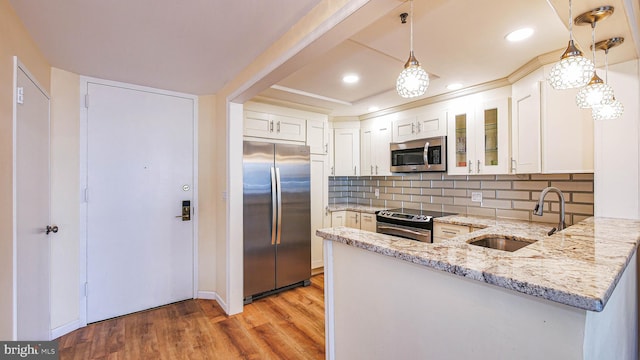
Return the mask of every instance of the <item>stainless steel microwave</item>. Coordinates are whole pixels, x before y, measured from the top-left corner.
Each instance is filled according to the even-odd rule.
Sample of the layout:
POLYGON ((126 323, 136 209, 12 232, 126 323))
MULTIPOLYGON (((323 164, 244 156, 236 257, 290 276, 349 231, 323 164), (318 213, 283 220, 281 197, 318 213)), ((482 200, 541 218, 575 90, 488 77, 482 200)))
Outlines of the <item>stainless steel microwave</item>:
POLYGON ((400 143, 390 143, 391 163, 391 172, 442 172, 446 171, 446 136, 407 141, 400 143))

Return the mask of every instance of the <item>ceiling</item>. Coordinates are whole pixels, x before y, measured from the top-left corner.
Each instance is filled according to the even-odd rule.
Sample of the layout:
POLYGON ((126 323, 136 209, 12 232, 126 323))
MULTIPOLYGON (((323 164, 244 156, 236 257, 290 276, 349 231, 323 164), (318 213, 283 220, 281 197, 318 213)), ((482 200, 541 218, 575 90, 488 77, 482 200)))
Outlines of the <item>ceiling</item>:
POLYGON ((105 1, 65 0, 46 1, 38 0, 9 0, 38 46, 52 66, 84 75, 199 95, 214 94, 294 25, 298 20, 312 9, 321 0, 250 0, 234 1, 190 0, 186 1, 164 0, 109 0, 105 1))
MULTIPOLYGON (((446 85, 456 81, 468 87, 507 77, 536 57, 553 51, 556 59, 567 44, 568 0, 416 0, 414 4, 414 48, 416 56, 431 76, 430 88, 422 98, 402 99, 395 93, 395 81, 409 55, 409 24, 400 24, 400 13, 409 11, 409 3, 390 0, 399 4, 395 9, 372 21, 370 25, 259 94, 259 100, 303 105, 334 116, 359 116, 372 112, 371 105, 386 109, 448 92, 446 85), (504 38, 509 31, 529 26, 535 30, 533 37, 518 43, 509 43, 504 38), (344 85, 341 79, 346 73, 357 73, 360 77, 358 84, 344 85)), ((200 95, 215 93, 316 5, 321 0, 254 0, 232 1, 192 0, 179 2, 168 0, 115 0, 105 1, 67 0, 46 1, 36 0, 9 0, 30 33, 52 66, 89 76, 200 95)), ((612 36, 623 36, 628 40, 610 53, 610 63, 637 58, 636 47, 631 35, 637 28, 637 18, 625 12, 625 5, 632 0, 582 0, 573 2, 573 16, 604 4, 616 6, 615 14, 597 25, 597 41, 612 36)), ((589 26, 574 27, 576 40, 588 51, 591 35, 589 26)), ((598 63, 604 62, 600 53, 598 63)))
MULTIPOLYGON (((333 116, 358 116, 373 112, 372 106, 385 109, 449 92, 446 85, 456 82, 468 87, 507 77, 536 57, 552 52, 557 52, 552 59, 558 59, 568 40, 568 0, 488 0, 480 1, 458 0, 443 0, 425 1, 417 0, 414 4, 414 53, 431 78, 429 87, 424 97, 407 100, 399 97, 395 90, 395 81, 409 55, 409 24, 401 24, 399 14, 409 11, 409 3, 405 2, 360 32, 306 66, 259 94, 261 101, 285 101, 314 107, 333 116), (534 36, 524 41, 513 44, 505 40, 505 34, 523 27, 534 28, 534 36), (342 77, 350 72, 361 76, 358 84, 343 84, 342 77)), ((637 57, 621 0, 614 0, 607 3, 616 7, 614 14, 597 25, 597 40, 624 35, 630 40, 611 52, 609 61, 617 62, 637 57)), ((575 26, 574 33, 583 50, 588 50, 591 39, 590 26, 575 26)), ((573 16, 605 4, 600 1, 584 0, 573 4, 573 16)), ((601 51, 598 63, 603 63, 601 51)))

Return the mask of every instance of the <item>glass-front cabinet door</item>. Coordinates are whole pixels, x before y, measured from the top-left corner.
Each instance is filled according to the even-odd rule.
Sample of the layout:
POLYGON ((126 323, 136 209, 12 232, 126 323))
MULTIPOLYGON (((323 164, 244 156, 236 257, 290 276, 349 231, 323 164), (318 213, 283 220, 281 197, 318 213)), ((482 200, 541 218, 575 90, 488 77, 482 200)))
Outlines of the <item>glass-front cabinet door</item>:
POLYGON ((495 174, 507 174, 509 170, 509 97, 504 99, 481 102, 477 102, 472 108, 459 108, 449 112, 448 145, 448 173, 458 175, 495 174))
POLYGON ((497 100, 482 103, 477 109, 476 144, 476 156, 473 173, 478 174, 505 174, 508 172, 509 136, 508 132, 509 110, 509 98, 497 100))
POLYGON ((473 112, 465 109, 459 109, 450 112, 448 139, 448 173, 465 175, 470 173, 472 161, 472 154, 474 151, 475 142, 473 134, 473 112))

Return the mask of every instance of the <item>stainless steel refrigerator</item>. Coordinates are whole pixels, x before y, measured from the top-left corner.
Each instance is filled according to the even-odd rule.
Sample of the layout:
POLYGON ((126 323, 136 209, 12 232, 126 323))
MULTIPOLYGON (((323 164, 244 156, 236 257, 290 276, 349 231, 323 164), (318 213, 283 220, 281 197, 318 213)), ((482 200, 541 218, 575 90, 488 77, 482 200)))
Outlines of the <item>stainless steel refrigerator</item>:
POLYGON ((263 296, 299 285, 308 285, 311 273, 310 192, 310 152, 308 146, 244 141, 243 173, 244 181, 243 187, 244 259, 244 302, 248 303, 263 296))

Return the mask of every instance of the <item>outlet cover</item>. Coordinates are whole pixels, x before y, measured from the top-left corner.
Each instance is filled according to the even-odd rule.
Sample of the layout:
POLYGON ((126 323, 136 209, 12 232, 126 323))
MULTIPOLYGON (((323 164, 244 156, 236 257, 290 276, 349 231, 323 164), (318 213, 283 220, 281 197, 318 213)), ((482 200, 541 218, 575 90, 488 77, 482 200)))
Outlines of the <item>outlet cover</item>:
POLYGON ((374 194, 376 198, 379 198, 380 193, 378 188, 377 188, 375 189, 374 190, 374 194))
POLYGON ((482 202, 482 192, 472 192, 471 201, 474 202, 482 202))

